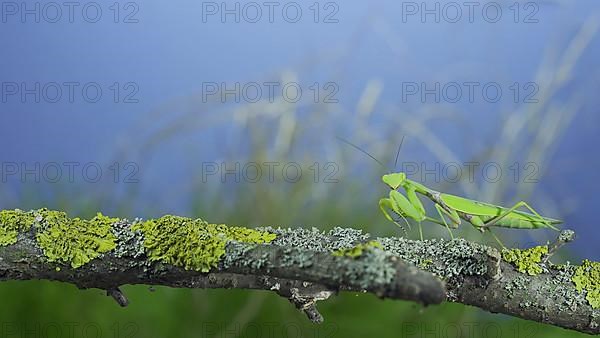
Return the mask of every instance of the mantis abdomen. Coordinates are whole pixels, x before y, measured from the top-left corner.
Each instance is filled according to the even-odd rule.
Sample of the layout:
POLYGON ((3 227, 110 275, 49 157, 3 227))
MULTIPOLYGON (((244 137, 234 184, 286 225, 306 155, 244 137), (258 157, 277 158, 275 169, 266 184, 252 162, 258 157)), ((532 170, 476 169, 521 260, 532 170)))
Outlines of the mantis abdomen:
MULTIPOLYGON (((521 229, 535 229, 548 228, 547 224, 540 221, 528 220, 521 219, 515 218, 506 217, 499 220, 494 224, 494 226, 510 228, 521 229)), ((488 216, 477 216, 485 223, 488 223, 496 217, 488 216)), ((551 225, 562 223, 561 222, 554 220, 548 220, 551 225)))

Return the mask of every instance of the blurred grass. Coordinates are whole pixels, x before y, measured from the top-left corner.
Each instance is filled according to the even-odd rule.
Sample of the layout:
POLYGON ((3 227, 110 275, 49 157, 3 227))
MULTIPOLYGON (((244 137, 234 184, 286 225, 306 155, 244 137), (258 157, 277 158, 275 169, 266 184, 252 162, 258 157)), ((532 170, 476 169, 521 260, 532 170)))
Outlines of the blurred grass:
MULTIPOLYGON (((541 104, 509 110, 504 118, 505 122, 482 152, 467 158, 454 152, 431 127, 439 123, 462 130, 465 117, 458 112, 442 111, 426 105, 418 112, 401 111, 397 106, 378 110, 379 96, 385 84, 377 80, 368 82, 354 109, 302 101, 293 105, 279 98, 275 103, 261 102, 250 105, 201 104, 197 95, 155 110, 140 129, 149 131, 146 142, 117 154, 117 159, 136 157, 141 165, 148 164, 161 146, 176 147, 170 143, 186 134, 194 135, 216 133, 222 140, 220 158, 189 158, 178 165, 196 168, 204 161, 236 163, 277 161, 281 163, 298 162, 305 171, 314 163, 334 162, 338 168, 337 183, 324 183, 322 170, 316 183, 308 170, 298 183, 288 183, 277 174, 275 182, 203 182, 196 171, 184 188, 163 191, 162 201, 173 195, 188 195, 187 215, 230 224, 318 227, 326 230, 338 225, 360 228, 377 235, 403 235, 380 216, 376 202, 387 190, 378 180, 385 170, 361 154, 335 141, 333 135, 345 136, 392 167, 398 142, 404 134, 410 142, 402 156, 420 162, 431 156, 441 162, 500 161, 503 166, 518 159, 536 161, 543 169, 550 159, 551 151, 578 108, 577 102, 555 101, 555 94, 572 82, 569 75, 583 50, 598 28, 595 21, 587 24, 556 61, 548 60, 540 67, 539 82, 545 84, 541 104), (166 118, 174 110, 184 112, 173 119, 166 118)), ((405 302, 380 300, 371 295, 344 293, 319 305, 327 321, 321 326, 312 325, 284 299, 266 292, 233 290, 193 290, 158 287, 151 293, 146 286, 124 286, 132 305, 122 310, 100 290, 79 290, 69 285, 44 281, 2 282, 0 289, 0 334, 1 338, 22 336, 67 337, 68 326, 74 326, 75 337, 351 337, 361 336, 389 337, 578 337, 583 335, 549 326, 485 312, 458 304, 446 304, 424 308, 405 302)), ((124 194, 116 196, 110 190, 91 196, 80 188, 54 186, 50 194, 44 195, 34 186, 26 186, 11 200, 23 210, 43 206, 65 210, 75 215, 89 216, 100 210, 110 210, 112 215, 121 217, 156 216, 165 212, 161 206, 143 202, 146 191, 138 184, 128 186, 124 194)), ((462 181, 457 184, 424 182, 434 188, 495 203, 508 204, 525 195, 547 212, 558 204, 534 189, 536 185, 521 185, 515 192, 509 179, 496 183, 472 184, 462 181)), ((507 244, 521 236, 538 243, 551 238, 548 233, 502 232, 507 244)), ((472 240, 489 241, 466 225, 457 233, 472 240)), ((426 237, 445 236, 442 227, 425 225, 426 237)), ((278 77, 281 82, 297 81, 297 73, 286 71, 278 77)), ((190 154, 202 154, 203 145, 188 144, 190 154)), ((343 68, 331 73, 343 74, 343 68)), ((409 235, 416 238, 414 227, 409 235)))
POLYGON ((423 308, 408 302, 380 300, 372 295, 349 293, 345 292, 336 297, 321 304, 320 309, 327 321, 321 325, 313 325, 286 300, 269 293, 258 291, 226 290, 181 290, 158 287, 151 293, 146 286, 127 286, 123 288, 132 302, 128 308, 120 308, 99 290, 78 290, 72 286, 51 282, 6 282, 0 290, 2 301, 2 337, 18 337, 29 331, 28 337, 67 337, 70 326, 78 337, 322 337, 394 336, 401 337, 577 337, 582 335, 561 329, 499 315, 482 314, 480 310, 457 304, 447 304, 423 308), (61 334, 57 334, 56 327, 60 327, 61 334))

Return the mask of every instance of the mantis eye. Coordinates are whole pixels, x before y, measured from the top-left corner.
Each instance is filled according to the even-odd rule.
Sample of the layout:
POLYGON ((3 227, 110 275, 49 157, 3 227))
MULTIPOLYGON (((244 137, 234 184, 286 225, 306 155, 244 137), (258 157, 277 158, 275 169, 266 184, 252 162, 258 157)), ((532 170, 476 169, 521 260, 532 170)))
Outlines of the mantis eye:
POLYGON ((394 173, 390 174, 387 174, 382 177, 383 182, 387 185, 392 189, 396 190, 406 179, 406 174, 404 173, 394 173))

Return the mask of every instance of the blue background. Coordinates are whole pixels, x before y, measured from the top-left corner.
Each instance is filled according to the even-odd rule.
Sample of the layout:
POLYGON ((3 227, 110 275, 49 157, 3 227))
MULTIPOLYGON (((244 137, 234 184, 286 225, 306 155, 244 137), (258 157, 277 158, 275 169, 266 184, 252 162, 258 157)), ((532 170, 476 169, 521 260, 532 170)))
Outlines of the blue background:
MULTIPOLYGON (((9 15, 4 7, 0 33, 0 82, 5 83, 96 82, 104 91, 97 103, 87 103, 79 93, 71 104, 64 97, 56 103, 10 95, 0 103, 0 162, 29 165, 66 162, 97 163, 103 168, 102 181, 92 184, 76 173, 73 183, 63 178, 58 183, 11 175, 0 183, 0 208, 59 208, 85 215, 98 210, 119 217, 154 217, 169 213, 199 216, 216 221, 235 221, 248 225, 317 225, 325 229, 335 224, 360 227, 369 221, 368 230, 376 234, 398 234, 378 213, 376 200, 387 191, 378 178, 385 171, 367 157, 336 140, 336 135, 353 141, 393 168, 396 145, 406 136, 399 163, 416 162, 432 167, 437 163, 479 161, 499 163, 504 173, 499 183, 491 184, 478 172, 475 183, 456 183, 417 176, 410 177, 438 189, 506 206, 524 198, 544 214, 561 219, 578 234, 577 244, 570 247, 567 259, 600 259, 596 211, 600 202, 597 191, 599 116, 600 3, 596 1, 537 1, 534 8, 521 1, 518 22, 514 22, 514 2, 500 1, 502 15, 497 23, 487 22, 478 10, 470 23, 465 12, 457 23, 416 15, 403 19, 403 2, 382 0, 337 2, 332 8, 319 1, 320 15, 316 24, 310 2, 295 3, 304 10, 298 23, 288 23, 277 8, 272 24, 264 11, 257 23, 212 14, 203 21, 203 1, 117 3, 121 14, 116 24, 109 4, 97 3, 103 10, 98 22, 90 24, 77 8, 72 23, 64 16, 54 24, 42 15, 38 24, 33 16, 9 15), (265 161, 298 161, 306 170, 311 163, 338 163, 337 184, 313 183, 296 193, 292 184, 283 182, 255 184, 201 180, 202 163, 210 163, 265 161), (305 93, 300 104, 202 101, 203 84, 211 82, 233 84, 297 81, 305 93), (403 83, 433 83, 496 82, 505 90, 499 102, 489 103, 477 94, 474 102, 436 102, 430 95, 423 101, 416 96, 402 100, 403 83), (291 210, 289 215, 231 213, 239 194, 259 205, 266 190, 282 192, 276 199, 291 210), (540 89, 535 96, 537 103, 513 102, 510 84, 534 82, 540 89), (515 182, 509 168, 516 161, 522 166, 531 160, 537 164, 537 183, 515 182), (312 102, 310 85, 335 82, 337 103, 312 102), (115 183, 109 166, 118 161, 122 175, 131 172, 123 166, 129 162, 135 163, 135 183, 119 178, 115 183), (358 107, 366 91, 380 89, 371 109, 361 115, 358 107), (280 152, 280 143, 286 123, 293 123, 293 145, 280 152), (121 102, 131 81, 138 90, 132 103, 121 102), (320 222, 312 211, 316 204, 327 209, 328 220, 320 222), (116 82, 121 86, 120 102, 114 103, 110 86, 116 82), (358 223, 352 211, 372 215, 358 223), (331 23, 322 22, 333 8, 338 8, 331 23), (535 7, 534 23, 522 22, 535 7), (122 22, 135 10, 131 23, 122 22), (513 128, 524 118, 523 129, 513 128), (503 137, 515 130, 516 138, 503 137)), ((552 239, 554 234, 500 230, 507 243, 536 243, 552 239)))

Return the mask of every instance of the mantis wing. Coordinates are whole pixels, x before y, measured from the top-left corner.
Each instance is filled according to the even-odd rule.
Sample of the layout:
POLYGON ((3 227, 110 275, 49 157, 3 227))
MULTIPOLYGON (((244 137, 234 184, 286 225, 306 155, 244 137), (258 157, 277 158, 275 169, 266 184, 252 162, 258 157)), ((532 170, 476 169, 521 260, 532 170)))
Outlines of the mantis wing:
MULTIPOLYGON (((451 208, 464 213, 479 216, 488 216, 495 217, 500 215, 510 208, 507 208, 491 204, 481 202, 449 194, 441 194, 442 200, 451 208)), ((532 214, 515 210, 510 213, 509 218, 511 218, 531 222, 540 222, 540 218, 532 214)), ((550 218, 543 217, 545 221, 549 222, 551 224, 560 224, 562 221, 550 218)))

